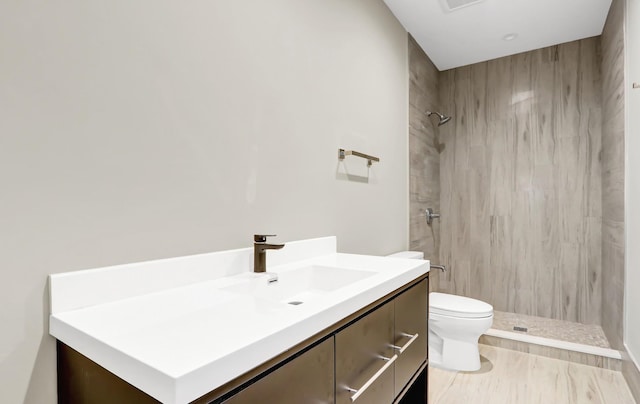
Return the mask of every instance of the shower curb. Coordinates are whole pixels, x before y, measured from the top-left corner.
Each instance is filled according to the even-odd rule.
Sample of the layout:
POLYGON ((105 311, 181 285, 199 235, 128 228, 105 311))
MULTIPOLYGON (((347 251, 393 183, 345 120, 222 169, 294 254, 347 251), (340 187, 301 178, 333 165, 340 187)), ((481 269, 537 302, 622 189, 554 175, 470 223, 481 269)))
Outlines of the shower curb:
POLYGON ((596 367, 620 371, 622 367, 622 357, 619 351, 609 348, 605 348, 570 342, 513 332, 494 329, 489 329, 485 334, 480 337, 480 343, 486 345, 509 349, 552 358, 564 360, 596 367))

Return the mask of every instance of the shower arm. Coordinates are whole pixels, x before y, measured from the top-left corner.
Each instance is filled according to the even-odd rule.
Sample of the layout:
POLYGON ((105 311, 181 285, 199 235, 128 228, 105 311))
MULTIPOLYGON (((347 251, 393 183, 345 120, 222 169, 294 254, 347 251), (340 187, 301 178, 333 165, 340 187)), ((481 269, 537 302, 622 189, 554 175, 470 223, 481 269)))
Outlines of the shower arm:
POLYGON ((439 119, 438 126, 442 126, 443 125, 451 120, 451 117, 438 112, 432 111, 426 111, 427 116, 429 117, 432 115, 437 115, 439 119))

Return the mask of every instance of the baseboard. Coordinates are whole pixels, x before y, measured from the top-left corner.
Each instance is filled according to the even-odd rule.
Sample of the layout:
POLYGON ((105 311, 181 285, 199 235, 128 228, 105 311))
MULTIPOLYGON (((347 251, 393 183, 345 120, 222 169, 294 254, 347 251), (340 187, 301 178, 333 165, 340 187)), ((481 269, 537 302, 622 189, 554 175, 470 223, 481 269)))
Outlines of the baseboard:
POLYGON ((638 402, 640 402, 640 367, 637 360, 629 350, 626 344, 624 344, 626 351, 624 352, 624 356, 622 364, 622 372, 625 379, 629 387, 634 398, 638 402))

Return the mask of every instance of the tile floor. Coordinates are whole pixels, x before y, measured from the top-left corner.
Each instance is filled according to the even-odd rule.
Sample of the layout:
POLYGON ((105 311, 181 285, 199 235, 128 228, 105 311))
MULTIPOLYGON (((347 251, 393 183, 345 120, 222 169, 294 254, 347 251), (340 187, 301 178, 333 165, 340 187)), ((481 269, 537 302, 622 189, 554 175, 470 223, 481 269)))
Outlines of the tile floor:
POLYGON ((523 326, 528 328, 526 334, 531 335, 565 341, 605 348, 610 348, 609 343, 601 327, 597 325, 577 323, 566 321, 506 312, 494 311, 494 318, 492 328, 512 332, 519 332, 514 330, 514 326, 523 326))
POLYGON ((450 372, 434 368, 429 368, 429 404, 474 404, 478 403, 505 404, 574 404, 591 403, 614 404, 636 404, 621 373, 604 369, 484 345, 480 345, 482 368, 476 372, 450 372))

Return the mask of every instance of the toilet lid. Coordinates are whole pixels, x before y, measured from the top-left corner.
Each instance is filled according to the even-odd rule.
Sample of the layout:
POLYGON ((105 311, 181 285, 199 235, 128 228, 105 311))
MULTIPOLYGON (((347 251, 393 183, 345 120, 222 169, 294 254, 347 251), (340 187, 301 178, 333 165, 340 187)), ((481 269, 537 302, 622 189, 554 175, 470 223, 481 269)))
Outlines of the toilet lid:
POLYGON ((455 317, 468 318, 477 318, 490 317, 493 313, 493 307, 489 304, 482 301, 466 297, 455 295, 433 292, 429 293, 429 309, 430 313, 438 314, 455 317))

